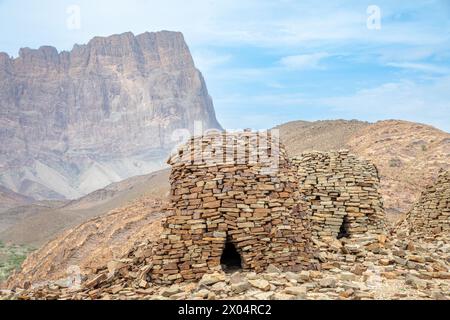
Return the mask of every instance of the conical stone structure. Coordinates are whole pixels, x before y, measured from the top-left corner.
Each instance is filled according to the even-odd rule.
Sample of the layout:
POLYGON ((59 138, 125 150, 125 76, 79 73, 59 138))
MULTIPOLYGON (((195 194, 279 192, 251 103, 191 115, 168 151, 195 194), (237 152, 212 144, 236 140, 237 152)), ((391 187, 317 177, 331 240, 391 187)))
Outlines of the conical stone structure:
POLYGON ((308 219, 294 211, 298 196, 297 178, 283 146, 279 143, 279 139, 268 132, 241 132, 237 133, 217 133, 193 138, 185 145, 168 161, 172 166, 171 181, 172 213, 165 223, 162 237, 155 250, 151 280, 162 283, 169 283, 201 278, 207 272, 219 268, 223 262, 226 247, 234 248, 240 260, 240 267, 245 270, 263 271, 271 264, 286 270, 307 268, 309 263, 309 235, 308 219))

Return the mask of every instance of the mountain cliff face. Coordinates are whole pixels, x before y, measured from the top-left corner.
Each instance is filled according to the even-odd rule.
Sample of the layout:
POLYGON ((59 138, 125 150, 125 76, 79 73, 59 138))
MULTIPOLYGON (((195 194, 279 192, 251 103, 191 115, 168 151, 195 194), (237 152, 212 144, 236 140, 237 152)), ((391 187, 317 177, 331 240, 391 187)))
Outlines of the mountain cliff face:
POLYGON ((76 198, 114 182, 136 175, 145 174, 160 168, 173 144, 171 137, 174 130, 184 128, 192 130, 195 121, 201 121, 204 128, 221 128, 215 117, 213 105, 201 73, 196 69, 188 48, 181 33, 163 31, 155 33, 146 33, 135 36, 131 33, 95 38, 85 45, 75 45, 71 51, 58 53, 56 48, 45 46, 35 50, 27 48, 21 49, 18 58, 12 59, 5 53, 0 54, 0 184, 16 192, 39 199, 76 198))

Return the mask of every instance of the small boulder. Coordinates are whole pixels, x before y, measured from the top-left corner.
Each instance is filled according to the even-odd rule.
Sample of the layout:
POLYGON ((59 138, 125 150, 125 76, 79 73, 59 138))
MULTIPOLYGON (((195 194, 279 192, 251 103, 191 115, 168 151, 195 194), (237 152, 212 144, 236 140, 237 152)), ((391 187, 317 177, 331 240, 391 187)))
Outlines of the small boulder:
POLYGON ((281 273, 281 270, 272 264, 271 264, 267 267, 266 272, 269 273, 277 273, 277 274, 281 273))
POLYGON ((201 279, 199 282, 199 286, 207 286, 212 285, 218 282, 224 281, 225 279, 225 275, 222 273, 213 273, 209 274, 205 274, 201 279))
POLYGON ((254 287, 264 291, 269 291, 271 287, 269 282, 267 280, 261 279, 252 279, 247 281, 254 287))
POLYGON ((179 285, 172 285, 171 287, 165 288, 161 291, 160 295, 164 297, 170 297, 179 293, 182 292, 182 291, 179 285))

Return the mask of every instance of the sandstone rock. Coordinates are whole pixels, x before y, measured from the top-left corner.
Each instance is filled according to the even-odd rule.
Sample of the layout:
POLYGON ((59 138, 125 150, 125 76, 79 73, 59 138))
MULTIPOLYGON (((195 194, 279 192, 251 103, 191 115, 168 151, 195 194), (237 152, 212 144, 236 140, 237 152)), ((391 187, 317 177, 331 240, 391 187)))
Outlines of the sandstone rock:
POLYGON ((310 272, 307 270, 302 270, 299 274, 299 280, 297 279, 299 282, 306 282, 310 280, 311 276, 310 272))
POLYGON ((254 297, 258 300, 270 300, 271 298, 274 294, 273 292, 262 292, 254 294, 254 297))
POLYGON ((179 285, 173 285, 169 287, 162 290, 160 294, 164 297, 170 297, 177 294, 181 292, 182 290, 179 285))
POLYGON ((217 296, 216 295, 214 292, 209 292, 207 298, 209 300, 215 300, 217 296))
POLYGON ((423 256, 413 255, 409 255, 405 257, 407 258, 406 259, 411 261, 421 263, 425 263, 425 258, 423 256))
POLYGON ((289 287, 285 288, 284 293, 296 296, 298 298, 306 298, 307 289, 303 286, 298 286, 300 287, 289 287))
POLYGON ((241 273, 239 272, 234 272, 230 277, 230 283, 233 284, 241 283, 245 281, 246 282, 245 276, 241 273))
POLYGON ((231 286, 231 289, 233 292, 238 294, 239 293, 244 292, 248 290, 252 287, 248 281, 244 281, 246 282, 233 283, 231 286))
POLYGON ((288 280, 295 280, 296 283, 297 281, 301 279, 299 274, 297 273, 291 272, 289 271, 284 273, 284 277, 288 280))
POLYGON ((109 262, 108 262, 107 266, 109 273, 114 273, 122 268, 126 266, 126 263, 121 261, 114 260, 109 262))
POLYGON ((358 264, 359 265, 354 266, 351 271, 356 275, 360 275, 359 276, 363 274, 367 269, 367 268, 358 264))
POLYGON ((381 275, 387 279, 395 279, 397 278, 397 274, 393 272, 382 272, 382 274, 381 275))
POLYGON ((324 288, 335 288, 336 286, 336 280, 333 278, 324 278, 319 281, 319 285, 324 288))
POLYGON ((355 274, 348 272, 342 272, 340 275, 340 279, 344 281, 352 281, 356 280, 356 278, 355 274))
POLYGON ((210 274, 207 274, 203 275, 203 276, 199 282, 199 286, 209 286, 214 284, 218 282, 221 282, 225 280, 225 278, 224 274, 220 273, 214 273, 210 274))
POLYGON ((218 282, 212 285, 210 289, 212 291, 217 292, 215 293, 220 292, 229 291, 229 289, 226 283, 222 281, 223 282, 218 282))
POLYGON ((281 270, 272 264, 271 264, 267 267, 266 272, 269 273, 273 273, 280 274, 281 272, 281 270))
POLYGON ((433 291, 431 295, 431 298, 435 300, 449 300, 448 294, 447 296, 442 293, 443 292, 437 291, 433 291))
POLYGON ((83 285, 87 288, 93 288, 100 284, 100 282, 106 279, 107 275, 103 273, 98 275, 97 275, 92 278, 92 279, 88 281, 83 285))
POLYGON ((270 283, 267 281, 263 279, 255 279, 251 280, 248 280, 248 281, 252 286, 261 290, 266 291, 270 290, 270 283))
POLYGON ((177 293, 170 296, 170 299, 173 300, 186 300, 187 296, 187 293, 183 292, 179 292, 181 293, 177 293))
POLYGON ((143 280, 140 280, 138 284, 140 288, 143 288, 144 289, 148 287, 148 285, 147 281, 143 280))
POLYGON ((210 291, 206 289, 202 289, 194 293, 193 294, 194 297, 198 297, 204 299, 206 299, 208 296, 210 292, 210 291))
POLYGON ((294 300, 297 298, 293 295, 282 293, 275 293, 273 296, 273 300, 294 300))
POLYGON ((348 289, 339 293, 339 296, 343 298, 348 298, 352 296, 353 295, 355 291, 351 288, 348 289))
POLYGON ((415 288, 423 290, 427 288, 427 282, 416 277, 411 275, 408 275, 406 278, 406 284, 410 285, 415 288))

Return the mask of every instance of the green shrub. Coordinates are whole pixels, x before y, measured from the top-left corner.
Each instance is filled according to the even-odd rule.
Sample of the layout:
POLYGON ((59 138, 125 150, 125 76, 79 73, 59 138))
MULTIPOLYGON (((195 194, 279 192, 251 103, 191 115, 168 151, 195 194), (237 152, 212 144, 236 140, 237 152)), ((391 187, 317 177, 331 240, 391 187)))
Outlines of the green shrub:
POLYGON ((19 269, 29 253, 33 250, 26 246, 7 246, 2 242, 0 245, 0 282, 4 280, 15 270, 19 269))

